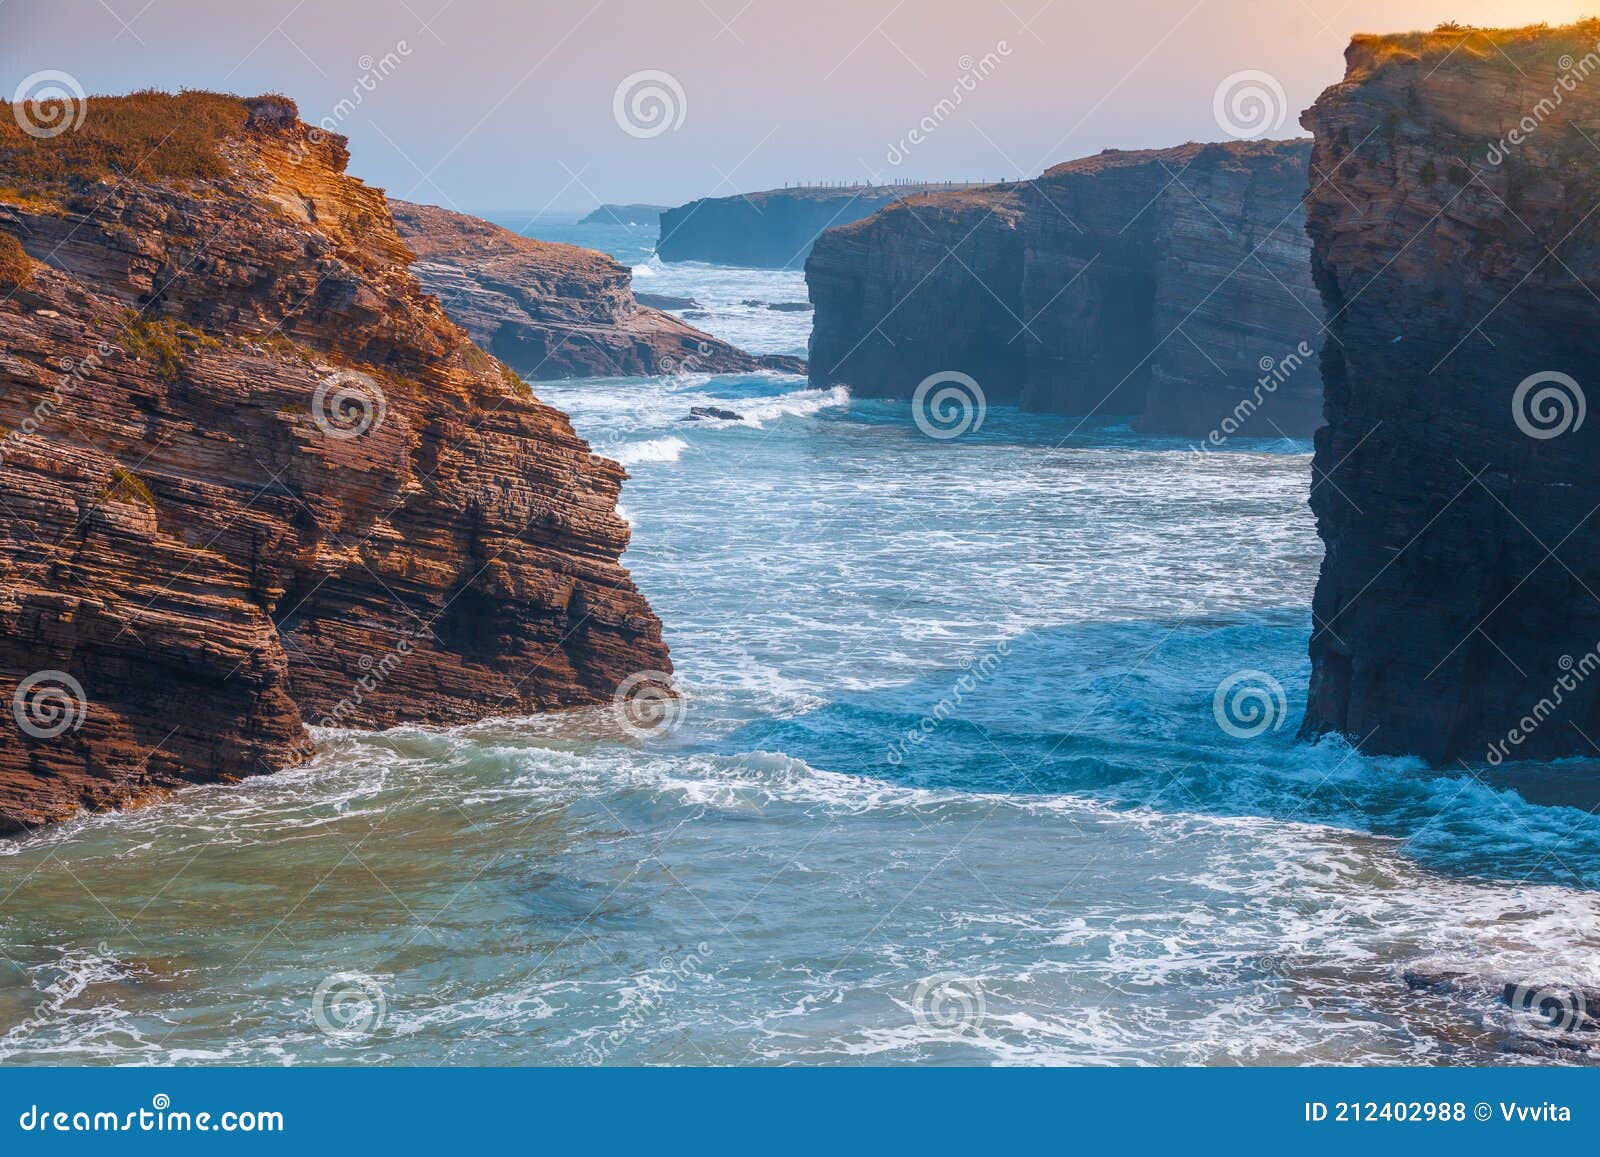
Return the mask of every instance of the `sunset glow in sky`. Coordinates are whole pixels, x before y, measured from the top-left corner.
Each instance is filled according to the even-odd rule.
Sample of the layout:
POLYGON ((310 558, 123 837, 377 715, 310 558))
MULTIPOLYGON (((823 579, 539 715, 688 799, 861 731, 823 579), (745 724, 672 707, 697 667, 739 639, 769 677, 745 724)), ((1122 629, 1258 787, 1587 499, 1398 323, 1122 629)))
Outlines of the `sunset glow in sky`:
POLYGON ((806 180, 1021 177, 1107 147, 1146 147, 1222 137, 1212 105, 1220 81, 1238 72, 1266 73, 1283 91, 1282 123, 1266 136, 1300 135, 1297 113, 1342 74, 1342 52, 1350 34, 1432 27, 1444 19, 1483 25, 1569 22, 1593 11, 1577 0, 1507 3, 1473 0, 976 0, 386 0, 59 0, 49 4, 0 2, 0 82, 8 93, 41 69, 66 71, 91 94, 154 87, 287 92, 307 121, 329 121, 351 138, 353 172, 399 196, 466 209, 584 209, 601 200, 671 203, 806 180), (642 73, 635 84, 665 95, 669 124, 631 121, 624 79, 642 73))

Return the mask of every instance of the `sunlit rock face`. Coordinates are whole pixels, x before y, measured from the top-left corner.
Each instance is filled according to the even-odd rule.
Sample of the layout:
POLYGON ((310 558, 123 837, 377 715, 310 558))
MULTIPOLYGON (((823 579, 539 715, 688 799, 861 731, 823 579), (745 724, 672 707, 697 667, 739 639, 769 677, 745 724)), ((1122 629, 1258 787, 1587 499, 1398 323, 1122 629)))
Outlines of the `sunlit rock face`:
POLYGON ((1344 731, 1368 751, 1418 754, 1440 764, 1590 754, 1600 721, 1596 647, 1600 639, 1600 554, 1591 516, 1600 496, 1600 426, 1584 417, 1600 364, 1596 264, 1600 183, 1600 80, 1575 80, 1579 68, 1600 73, 1600 23, 1567 28, 1493 32, 1466 30, 1355 39, 1346 53, 1347 73, 1301 119, 1315 135, 1308 226, 1331 329, 1323 354, 1328 426, 1318 434, 1311 500, 1327 552, 1316 596, 1307 732, 1344 731))
POLYGON ((623 469, 592 454, 561 413, 539 402, 515 374, 476 347, 418 284, 382 193, 346 175, 344 139, 307 129, 288 100, 192 93, 97 99, 76 133, 32 137, 0 117, 0 234, 26 251, 6 264, 0 323, 0 703, 0 830, 13 831, 89 808, 122 805, 183 783, 236 779, 296 763, 309 750, 306 722, 377 728, 407 721, 449 722, 607 701, 628 674, 671 669, 658 621, 618 561, 629 535, 615 508, 623 469))

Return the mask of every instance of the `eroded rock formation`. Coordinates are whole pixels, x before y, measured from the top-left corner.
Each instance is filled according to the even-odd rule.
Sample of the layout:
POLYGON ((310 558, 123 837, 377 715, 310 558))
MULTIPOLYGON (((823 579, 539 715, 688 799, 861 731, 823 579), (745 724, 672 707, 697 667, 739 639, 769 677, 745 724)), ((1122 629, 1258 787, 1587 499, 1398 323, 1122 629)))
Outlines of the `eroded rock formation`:
POLYGON ((826 229, 858 220, 908 195, 963 186, 947 183, 936 185, 915 184, 796 187, 729 196, 702 198, 662 212, 656 253, 663 261, 693 261, 761 268, 799 268, 804 265, 815 240, 826 229))
POLYGON ((425 290, 438 296, 448 315, 464 327, 476 342, 525 377, 539 380, 600 376, 743 372, 766 368, 803 373, 803 361, 792 357, 750 355, 660 310, 638 305, 631 288, 631 270, 605 254, 576 246, 533 240, 484 220, 449 210, 394 200, 389 203, 402 238, 418 257, 413 267, 425 290))
POLYGON ((82 807, 118 806, 170 786, 253 775, 296 763, 308 749, 303 721, 379 727, 405 721, 447 722, 605 701, 630 673, 670 668, 658 621, 618 561, 629 531, 614 509, 624 470, 590 452, 563 415, 538 401, 515 375, 479 350, 419 286, 382 194, 345 174, 344 139, 307 130, 288 100, 193 93, 94 99, 79 130, 38 138, 0 118, 0 308, 0 832, 58 819, 82 807))
POLYGON ((1569 27, 1357 37, 1346 51, 1347 73, 1301 119, 1316 134, 1308 221, 1317 277, 1331 320, 1323 361, 1329 425, 1318 434, 1311 501, 1327 551, 1315 598, 1307 732, 1344 731, 1366 751, 1417 754, 1439 763, 1593 754, 1600 732, 1600 553, 1593 514, 1600 499, 1600 423, 1582 418, 1600 366, 1600 216, 1600 22, 1569 27))
POLYGON ((929 374, 955 370, 976 379, 990 402, 1013 402, 1038 411, 1078 415, 1135 415, 1142 429, 1199 437, 1307 435, 1320 423, 1320 383, 1309 355, 1319 339, 1323 316, 1310 275, 1301 198, 1305 190, 1309 141, 1192 144, 1159 151, 1109 152, 1057 166, 1033 181, 910 198, 852 225, 831 229, 816 243, 805 270, 816 313, 810 356, 812 385, 846 384, 863 396, 908 397, 929 374))

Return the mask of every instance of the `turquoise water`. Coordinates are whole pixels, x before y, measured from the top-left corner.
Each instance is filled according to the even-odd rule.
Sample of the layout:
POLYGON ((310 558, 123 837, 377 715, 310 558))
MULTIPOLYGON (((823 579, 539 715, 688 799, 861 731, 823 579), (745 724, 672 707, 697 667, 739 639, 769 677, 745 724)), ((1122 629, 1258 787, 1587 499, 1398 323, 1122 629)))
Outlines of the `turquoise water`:
MULTIPOLYGON (((437 730, 324 733, 313 765, 233 787, 194 789, 130 815, 88 817, 0 848, 0 1057, 15 1063, 1504 1063, 1500 1013, 1463 1000, 1407 992, 1400 973, 1420 964, 1597 983, 1600 841, 1591 763, 1508 769, 1494 782, 1293 739, 1306 692, 1309 601, 1321 552, 1306 506, 1308 446, 1278 442, 1204 455, 1110 427, 991 409, 979 430, 945 442, 919 432, 907 406, 806 389, 802 379, 766 374, 538 385, 597 447, 630 467, 622 504, 635 534, 626 561, 668 626, 682 711, 644 733, 611 708, 437 730), (1215 712, 1217 686, 1240 673, 1269 688, 1263 717, 1215 712), (738 411, 738 422, 683 422, 692 404, 738 411)), ((793 317, 738 304, 804 297, 798 275, 665 266, 660 292, 695 292, 719 334, 744 324, 756 349, 791 348, 793 317)), ((633 263, 647 260, 648 240, 593 238, 633 263)))

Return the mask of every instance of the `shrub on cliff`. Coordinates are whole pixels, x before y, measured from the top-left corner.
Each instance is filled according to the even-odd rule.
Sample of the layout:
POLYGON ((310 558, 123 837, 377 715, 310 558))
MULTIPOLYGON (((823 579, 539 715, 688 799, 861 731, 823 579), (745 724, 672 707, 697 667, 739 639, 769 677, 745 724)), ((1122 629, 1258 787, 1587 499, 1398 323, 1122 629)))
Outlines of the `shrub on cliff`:
POLYGON ((9 289, 29 285, 34 277, 33 261, 26 253, 17 239, 8 233, 0 232, 0 288, 9 289))

